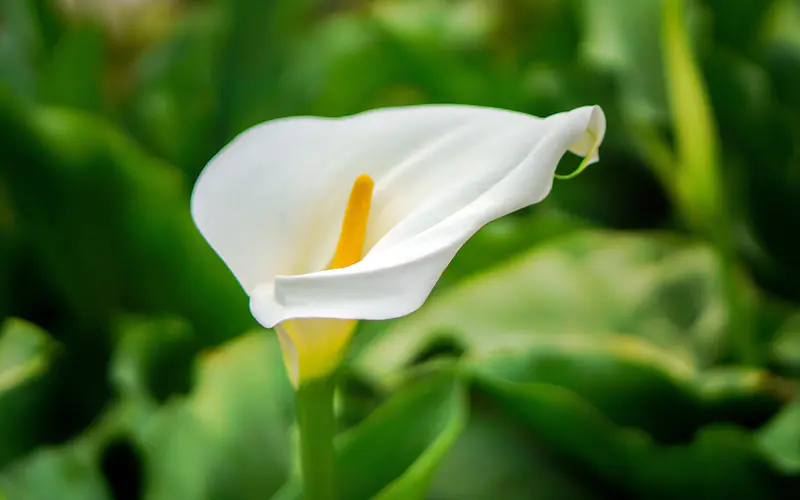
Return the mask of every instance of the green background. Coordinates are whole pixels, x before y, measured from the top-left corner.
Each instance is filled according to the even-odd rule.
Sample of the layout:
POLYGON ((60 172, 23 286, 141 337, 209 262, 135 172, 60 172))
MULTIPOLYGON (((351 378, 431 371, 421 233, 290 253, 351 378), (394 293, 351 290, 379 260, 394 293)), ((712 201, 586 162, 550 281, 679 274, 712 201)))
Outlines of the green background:
MULTIPOLYGON (((271 118, 302 114, 339 116, 382 106, 448 102, 503 107, 542 116, 583 105, 600 104, 609 122, 600 162, 573 181, 558 181, 546 201, 485 226, 459 253, 422 309, 405 319, 360 324, 337 396, 339 483, 342 499, 771 499, 800 497, 800 124, 800 2, 789 0, 320 0, 97 1, 1 0, 0 5, 0 500, 300 499, 292 395, 273 333, 257 328, 235 279, 197 233, 187 207, 193 181, 211 156, 243 129, 271 118)), ((579 163, 570 156, 558 168, 566 174, 579 163)))

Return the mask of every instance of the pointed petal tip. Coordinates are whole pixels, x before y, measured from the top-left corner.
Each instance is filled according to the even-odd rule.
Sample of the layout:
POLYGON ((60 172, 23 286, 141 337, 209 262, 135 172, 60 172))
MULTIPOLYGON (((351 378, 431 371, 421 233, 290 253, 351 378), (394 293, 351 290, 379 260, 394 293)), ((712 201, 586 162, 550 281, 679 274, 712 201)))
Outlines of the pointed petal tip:
POLYGON ((581 107, 573 111, 582 114, 581 118, 583 133, 569 148, 572 153, 585 158, 574 171, 565 175, 556 174, 555 178, 562 180, 566 180, 571 179, 579 175, 587 167, 599 161, 599 149, 605 135, 606 129, 606 118, 602 108, 598 105, 581 107))

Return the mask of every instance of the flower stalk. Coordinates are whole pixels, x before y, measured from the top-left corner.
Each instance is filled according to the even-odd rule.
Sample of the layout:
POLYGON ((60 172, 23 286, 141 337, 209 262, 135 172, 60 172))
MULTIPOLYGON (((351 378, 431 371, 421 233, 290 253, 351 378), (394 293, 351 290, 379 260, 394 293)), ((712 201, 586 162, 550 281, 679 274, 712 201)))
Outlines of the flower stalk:
POLYGON ((334 408, 333 404, 335 385, 334 377, 329 377, 314 379, 301 384, 296 391, 296 401, 297 421, 300 437, 300 452, 304 500, 332 500, 336 498, 335 470, 335 454, 333 442, 335 430, 334 408))

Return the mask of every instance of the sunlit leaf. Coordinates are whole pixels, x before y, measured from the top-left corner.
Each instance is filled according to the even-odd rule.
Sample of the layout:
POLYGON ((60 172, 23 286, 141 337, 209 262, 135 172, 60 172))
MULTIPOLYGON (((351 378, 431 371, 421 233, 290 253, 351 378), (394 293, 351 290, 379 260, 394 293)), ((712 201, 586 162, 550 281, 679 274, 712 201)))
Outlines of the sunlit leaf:
POLYGON ((407 42, 460 47, 468 47, 482 44, 499 23, 500 9, 488 0, 462 0, 457 2, 429 1, 423 0, 409 1, 383 0, 375 3, 372 10, 377 21, 387 29, 392 31, 407 42))
POLYGON ((708 234, 724 238, 730 237, 723 233, 726 215, 724 211, 719 158, 719 139, 706 86, 699 68, 689 36, 686 0, 661 0, 661 33, 664 55, 664 72, 672 117, 679 165, 676 184, 682 207, 691 224, 708 234))
POLYGON ((55 343, 47 334, 33 325, 24 321, 16 319, 8 319, 0 329, 0 394, 4 394, 27 381, 35 378, 43 373, 47 368, 55 351, 55 343))
POLYGON ((559 216, 551 213, 539 212, 526 216, 515 216, 502 218, 485 226, 462 247, 437 284, 437 290, 445 289, 450 285, 470 276, 505 262, 531 248, 586 227, 581 221, 559 216))
POLYGON ((19 319, 12 318, 5 321, 0 328, 0 444, 0 466, 28 451, 42 441, 45 428, 44 421, 47 417, 49 390, 45 375, 50 368, 57 350, 57 344, 43 331, 31 324, 19 319))
POLYGON ((780 328, 776 334, 771 346, 771 352, 773 360, 779 365, 794 375, 800 375, 800 314, 795 314, 787 320, 780 328))
POLYGON ((787 473, 800 475, 800 398, 784 408, 769 424, 759 431, 757 439, 760 447, 771 461, 787 473))
POLYGON ((544 338, 592 336, 600 342, 603 335, 629 334, 645 339, 685 360, 705 367, 718 356, 725 329, 726 309, 720 295, 715 255, 708 248, 664 237, 605 232, 580 232, 539 246, 507 263, 470 278, 432 298, 420 311, 398 322, 364 351, 356 365, 371 377, 390 378, 437 346, 445 345, 473 360, 505 353, 511 354, 541 343, 544 338))

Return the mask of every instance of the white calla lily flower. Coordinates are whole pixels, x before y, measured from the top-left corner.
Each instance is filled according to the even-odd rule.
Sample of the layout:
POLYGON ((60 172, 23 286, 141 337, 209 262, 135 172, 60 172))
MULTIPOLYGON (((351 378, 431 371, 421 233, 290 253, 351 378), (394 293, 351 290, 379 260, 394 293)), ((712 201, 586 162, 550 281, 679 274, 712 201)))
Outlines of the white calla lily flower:
POLYGON ((243 132, 212 159, 197 181, 192 196, 192 215, 199 230, 233 273, 250 298, 251 312, 263 326, 278 329, 288 370, 295 385, 328 373, 340 363, 356 320, 379 320, 404 316, 420 307, 459 248, 486 223, 542 200, 551 190, 556 166, 567 150, 586 158, 581 168, 598 160, 597 150, 605 134, 605 117, 599 106, 585 107, 543 118, 498 109, 455 105, 428 105, 374 110, 343 118, 298 117, 273 120, 243 132))

